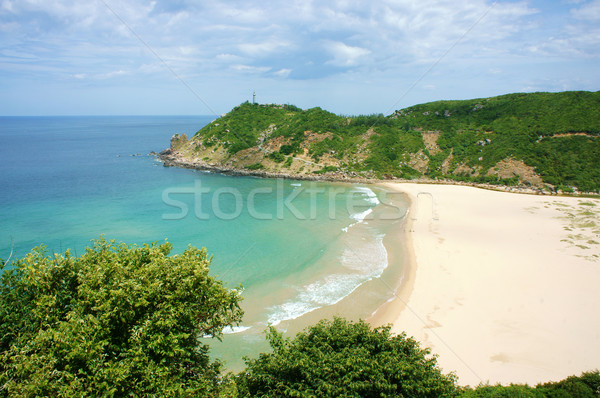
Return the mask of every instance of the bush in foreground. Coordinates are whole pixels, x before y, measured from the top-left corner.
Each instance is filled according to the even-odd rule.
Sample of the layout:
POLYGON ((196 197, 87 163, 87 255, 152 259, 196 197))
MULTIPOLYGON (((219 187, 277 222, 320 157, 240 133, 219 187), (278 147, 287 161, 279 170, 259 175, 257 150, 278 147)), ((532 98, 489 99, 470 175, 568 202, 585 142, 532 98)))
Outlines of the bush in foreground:
POLYGON ((322 321, 291 339, 286 339, 272 327, 266 335, 273 350, 247 362, 247 369, 237 376, 223 375, 221 364, 210 360, 207 346, 200 343, 198 338, 207 335, 220 337, 224 327, 237 324, 242 318, 239 295, 208 275, 210 261, 205 250, 190 248, 180 255, 170 256, 171 244, 132 246, 99 240, 79 258, 69 254, 49 256, 41 247, 35 250, 6 270, 0 262, 0 396, 146 396, 169 397, 215 396, 314 397, 434 397, 457 396, 469 398, 534 397, 600 397, 600 374, 598 370, 531 387, 526 385, 457 387, 454 375, 443 375, 434 358, 412 338, 391 335, 389 326, 372 330, 364 321, 354 323, 338 318, 322 321))
POLYGON ((525 398, 592 398, 600 396, 600 372, 598 370, 591 372, 585 372, 580 376, 571 376, 559 382, 549 382, 532 387, 525 385, 513 385, 507 386, 497 385, 493 386, 489 385, 481 385, 475 388, 464 388, 460 396, 462 398, 510 398, 514 397, 525 398))
POLYGON ((209 260, 205 250, 190 248, 181 254, 169 257, 171 244, 132 246, 99 240, 80 257, 74 257, 69 254, 49 256, 42 248, 35 249, 11 268, 3 270, 0 280, 0 395, 21 396, 203 396, 215 394, 221 380, 219 363, 209 361, 208 347, 199 344, 198 338, 204 335, 220 336, 223 327, 239 323, 242 316, 237 291, 225 289, 221 283, 208 275, 209 260))
POLYGON ((336 317, 333 321, 322 321, 299 334, 292 340, 287 340, 272 327, 268 332, 267 338, 274 352, 269 354, 261 354, 257 360, 247 360, 247 369, 239 375, 237 380, 240 396, 287 397, 338 397, 342 396, 363 397, 441 397, 450 396, 455 393, 454 375, 443 375, 427 349, 421 349, 418 342, 404 335, 392 336, 389 327, 383 327, 373 330, 363 321, 353 323, 336 317))

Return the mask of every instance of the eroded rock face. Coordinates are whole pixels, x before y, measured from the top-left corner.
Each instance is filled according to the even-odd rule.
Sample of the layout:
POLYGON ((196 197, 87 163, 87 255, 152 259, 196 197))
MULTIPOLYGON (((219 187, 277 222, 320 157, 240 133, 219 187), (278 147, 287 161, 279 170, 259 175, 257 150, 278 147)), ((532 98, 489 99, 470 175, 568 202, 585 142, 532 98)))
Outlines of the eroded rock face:
POLYGON ((425 144, 426 149, 433 155, 437 154, 440 150, 439 146, 437 145, 437 141, 441 133, 438 131, 425 131, 427 132, 422 132, 423 140, 425 144))
POLYGON ((525 164, 523 161, 519 161, 512 159, 504 159, 498 163, 487 172, 487 176, 493 175, 497 175, 501 178, 511 178, 517 176, 524 183, 535 186, 542 186, 544 185, 541 177, 536 173, 534 168, 525 164))
POLYGON ((171 151, 177 151, 188 144, 188 139, 187 134, 183 133, 181 134, 176 134, 171 138, 170 147, 171 151))

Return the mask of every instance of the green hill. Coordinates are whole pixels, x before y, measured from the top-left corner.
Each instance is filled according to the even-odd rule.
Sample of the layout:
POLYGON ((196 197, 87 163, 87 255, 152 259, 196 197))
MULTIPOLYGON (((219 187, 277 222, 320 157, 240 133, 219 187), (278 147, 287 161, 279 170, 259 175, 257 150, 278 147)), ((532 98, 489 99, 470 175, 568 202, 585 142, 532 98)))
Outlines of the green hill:
POLYGON ((354 178, 395 179, 440 179, 491 184, 531 186, 552 190, 597 192, 600 187, 600 92, 575 92, 512 94, 489 98, 458 101, 441 101, 418 105, 396 111, 392 115, 340 116, 318 108, 303 110, 292 105, 268 105, 244 103, 206 126, 189 139, 184 135, 173 137, 170 149, 162 153, 165 163, 228 171, 286 175, 309 179, 320 175, 335 179, 354 178))

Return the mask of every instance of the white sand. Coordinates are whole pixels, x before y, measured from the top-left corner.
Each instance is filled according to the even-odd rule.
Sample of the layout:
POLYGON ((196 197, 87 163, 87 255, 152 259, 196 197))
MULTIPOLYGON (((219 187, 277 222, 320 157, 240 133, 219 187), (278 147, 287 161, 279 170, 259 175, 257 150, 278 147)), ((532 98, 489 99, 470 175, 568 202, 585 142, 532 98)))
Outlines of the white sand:
POLYGON ((407 223, 416 261, 413 278, 389 307, 396 306, 397 311, 386 311, 387 322, 393 322, 393 332, 405 331, 439 355, 438 362, 445 372, 455 371, 461 384, 477 385, 481 382, 500 383, 536 383, 562 379, 567 376, 600 367, 600 245, 593 242, 600 242, 600 200, 593 199, 540 196, 498 192, 463 186, 414 184, 387 184, 388 188, 408 194, 411 200, 411 222, 407 223))

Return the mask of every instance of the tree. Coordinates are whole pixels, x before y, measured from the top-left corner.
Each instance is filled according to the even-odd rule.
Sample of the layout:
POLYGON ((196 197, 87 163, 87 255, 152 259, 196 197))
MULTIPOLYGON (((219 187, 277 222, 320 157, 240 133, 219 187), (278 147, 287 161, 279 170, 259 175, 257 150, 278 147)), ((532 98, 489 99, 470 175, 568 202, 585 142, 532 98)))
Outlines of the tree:
POLYGON ((455 393, 454 376, 442 374, 436 363, 435 357, 429 356, 429 349, 421 349, 418 343, 405 335, 391 336, 389 327, 383 327, 372 330, 364 321, 353 323, 336 317, 332 322, 324 320, 297 335, 293 340, 286 339, 273 328, 268 329, 267 338, 274 352, 260 355, 257 359, 247 361, 247 369, 236 377, 240 396, 287 397, 312 396, 317 397, 337 397, 341 396, 370 397, 403 396, 408 397, 439 397, 450 396, 455 393))
POLYGON ((210 260, 205 249, 188 248, 183 254, 168 256, 173 247, 168 243, 138 246, 130 246, 100 239, 80 257, 73 257, 68 251, 60 255, 49 256, 43 247, 37 248, 3 272, 0 281, 0 396, 104 396, 149 395, 172 396, 212 395, 219 388, 221 364, 209 360, 207 346, 200 343, 199 338, 206 335, 220 337, 224 326, 238 324, 242 316, 239 294, 208 275, 210 260))
POLYGON ((600 396, 600 372, 596 369, 595 371, 585 372, 578 376, 571 376, 559 382, 551 382, 540 384, 534 387, 526 385, 512 384, 508 386, 483 384, 480 385, 475 388, 467 387, 463 388, 459 396, 462 398, 507 398, 517 397, 528 398, 568 398, 572 397, 585 398, 592 398, 600 396))

